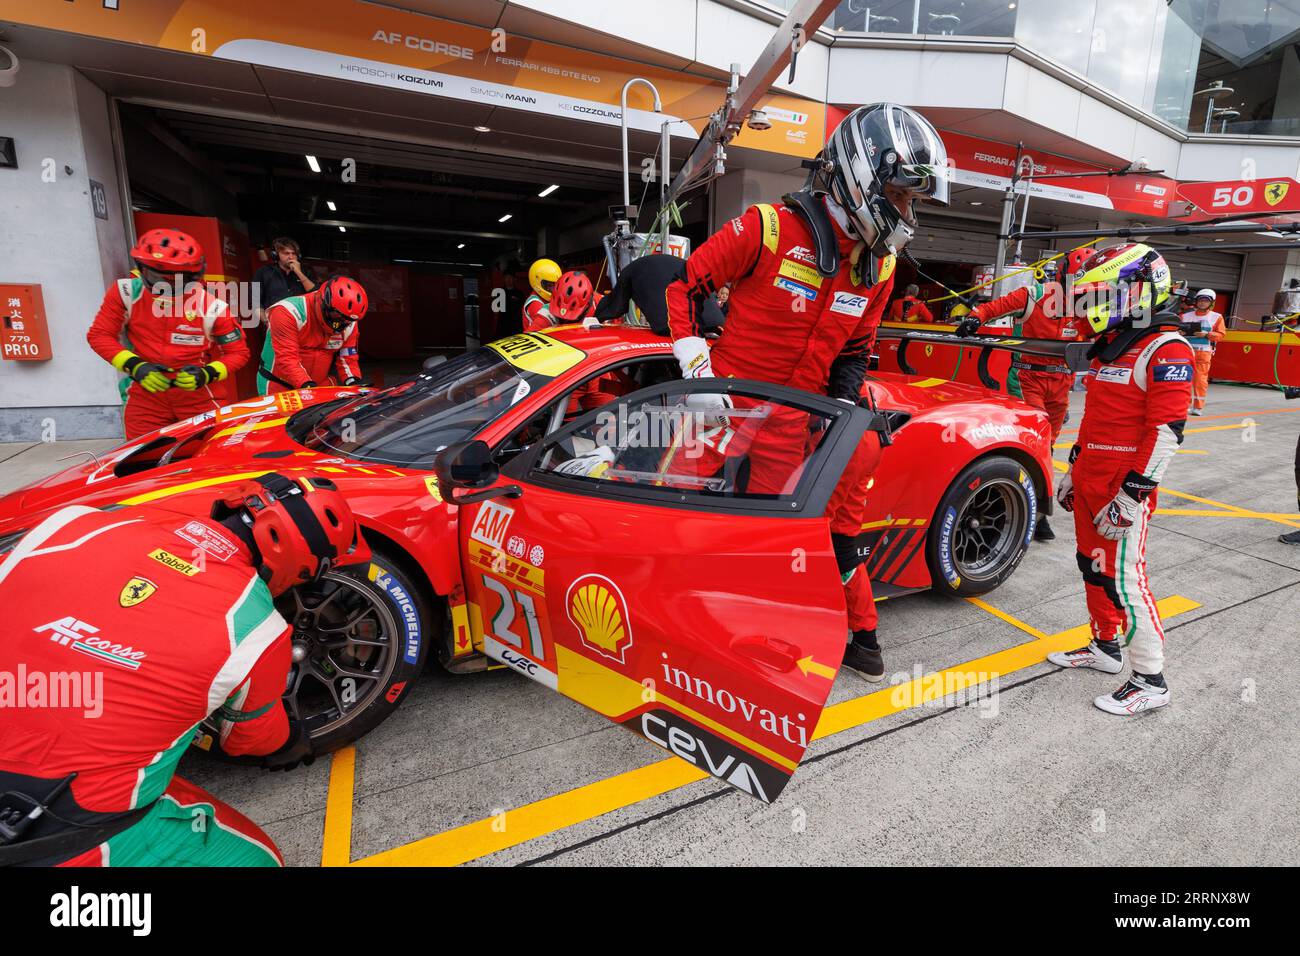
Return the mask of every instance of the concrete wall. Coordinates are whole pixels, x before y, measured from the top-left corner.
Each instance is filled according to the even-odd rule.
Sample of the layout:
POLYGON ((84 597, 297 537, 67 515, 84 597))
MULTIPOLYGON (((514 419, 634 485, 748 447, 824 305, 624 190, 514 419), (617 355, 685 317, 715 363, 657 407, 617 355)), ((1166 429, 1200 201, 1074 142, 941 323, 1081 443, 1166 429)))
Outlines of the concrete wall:
POLYGON ((106 96, 71 67, 24 61, 16 86, 0 89, 0 109, 5 135, 15 137, 19 168, 0 171, 0 281, 41 284, 54 358, 47 362, 0 362, 0 441, 33 440, 49 434, 49 419, 58 438, 110 437, 122 434, 116 372, 89 349, 84 336, 111 279, 124 272, 127 250, 106 96), (108 221, 99 220, 93 214, 89 184, 92 179, 103 184, 108 200, 108 221))
POLYGON ((712 218, 713 230, 719 229, 724 222, 744 212, 749 207, 760 202, 779 203, 782 195, 800 189, 807 175, 747 169, 733 169, 722 176, 714 185, 712 197, 712 218))

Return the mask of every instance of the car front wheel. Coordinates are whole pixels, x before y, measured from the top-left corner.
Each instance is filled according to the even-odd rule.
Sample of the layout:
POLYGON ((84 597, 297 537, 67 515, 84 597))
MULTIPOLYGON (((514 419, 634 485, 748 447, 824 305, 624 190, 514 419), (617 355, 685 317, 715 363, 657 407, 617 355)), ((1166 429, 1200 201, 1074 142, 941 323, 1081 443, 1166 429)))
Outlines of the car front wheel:
POLYGON ((927 539, 927 557, 935 590, 963 597, 984 594, 1000 586, 1015 570, 1029 546, 1038 514, 1038 500, 1033 478, 1021 464, 1007 456, 994 455, 973 462, 956 477, 940 501, 927 539))

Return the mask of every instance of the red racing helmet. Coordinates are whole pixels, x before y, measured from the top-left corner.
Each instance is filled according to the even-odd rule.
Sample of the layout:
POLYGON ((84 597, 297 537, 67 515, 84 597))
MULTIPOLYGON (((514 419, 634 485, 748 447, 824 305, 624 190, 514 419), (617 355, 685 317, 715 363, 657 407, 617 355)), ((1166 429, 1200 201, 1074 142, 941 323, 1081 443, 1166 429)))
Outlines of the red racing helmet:
POLYGON ((1072 281, 1084 272, 1086 265, 1097 255, 1097 249, 1090 247, 1083 247, 1069 251, 1064 258, 1064 270, 1061 275, 1062 281, 1068 280, 1072 281))
POLYGON ((203 249, 196 239, 186 233, 170 228, 156 228, 144 232, 130 252, 130 256, 139 267, 167 273, 201 274, 206 266, 203 249))
POLYGON ((370 553, 348 504, 331 480, 312 476, 290 477, 276 472, 243 482, 214 508, 214 512, 241 511, 258 550, 259 573, 272 593, 277 596, 293 586, 310 581, 332 568, 369 561, 370 553))
POLYGON ((344 276, 336 276, 329 279, 322 288, 321 297, 324 315, 330 324, 337 327, 363 319, 368 309, 368 296, 363 286, 354 279, 344 276))
POLYGON ((557 321, 570 322, 578 321, 586 317, 594 296, 594 289, 588 276, 580 271, 570 271, 563 274, 556 283, 549 306, 549 312, 557 321))

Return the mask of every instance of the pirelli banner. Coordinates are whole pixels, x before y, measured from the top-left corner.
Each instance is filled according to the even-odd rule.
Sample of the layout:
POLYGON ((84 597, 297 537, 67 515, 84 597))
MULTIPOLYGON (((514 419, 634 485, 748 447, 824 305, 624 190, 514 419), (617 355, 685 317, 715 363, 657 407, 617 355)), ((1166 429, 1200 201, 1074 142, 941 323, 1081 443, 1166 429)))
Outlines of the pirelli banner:
MULTIPOLYGON (((626 80, 641 75, 653 81, 661 93, 663 114, 629 108, 629 127, 657 133, 664 119, 682 120, 699 134, 705 117, 721 105, 724 85, 701 78, 460 23, 357 0, 118 0, 109 3, 98 0, 0 0, 0 20, 326 77, 610 125, 620 124, 620 93, 626 80)), ((823 145, 825 104, 776 94, 763 104, 773 126, 761 132, 745 128, 733 142, 740 146, 805 158, 814 156, 823 145)), ((634 103, 648 100, 644 90, 633 90, 634 103)))

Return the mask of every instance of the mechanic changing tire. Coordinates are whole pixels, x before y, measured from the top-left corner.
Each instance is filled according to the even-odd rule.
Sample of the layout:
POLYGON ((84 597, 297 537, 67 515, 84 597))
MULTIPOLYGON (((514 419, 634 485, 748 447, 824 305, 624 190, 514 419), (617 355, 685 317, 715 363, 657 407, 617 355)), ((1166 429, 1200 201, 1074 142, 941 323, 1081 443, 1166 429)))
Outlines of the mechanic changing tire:
POLYGON ((1003 455, 994 455, 972 462, 952 482, 940 502, 925 545, 934 590, 962 597, 984 594, 997 588, 1011 575, 1028 549, 1038 514, 1038 495, 1031 474, 1018 462, 1003 455))
POLYGON ((195 745, 227 761, 286 770, 355 742, 391 715, 410 691, 423 668, 436 623, 402 563, 376 548, 369 566, 330 572, 311 585, 290 590, 276 602, 277 609, 294 628, 293 643, 294 664, 283 701, 290 716, 303 722, 309 731, 310 755, 228 758, 205 723, 195 745))

